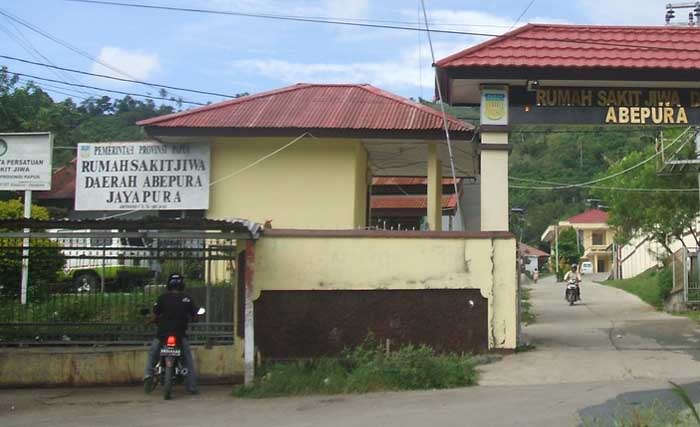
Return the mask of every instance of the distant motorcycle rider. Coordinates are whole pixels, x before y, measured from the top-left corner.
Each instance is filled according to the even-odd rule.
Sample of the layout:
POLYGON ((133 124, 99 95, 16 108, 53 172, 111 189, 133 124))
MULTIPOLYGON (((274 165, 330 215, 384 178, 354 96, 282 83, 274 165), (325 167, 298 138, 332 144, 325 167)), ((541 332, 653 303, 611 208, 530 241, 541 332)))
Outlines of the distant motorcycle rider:
POLYGON ((578 271, 577 264, 572 264, 570 271, 565 274, 564 278, 564 282, 568 283, 570 281, 575 281, 577 290, 577 300, 581 300, 581 293, 580 289, 581 277, 580 273, 578 271))
POLYGON ((167 286, 167 292, 159 296, 153 307, 154 321, 158 325, 157 336, 153 341, 149 350, 144 375, 144 388, 148 391, 152 390, 154 370, 157 361, 160 355, 160 348, 169 335, 175 335, 179 341, 185 365, 188 370, 185 380, 186 392, 193 394, 197 394, 196 374, 190 346, 186 334, 189 321, 197 314, 197 308, 191 297, 184 293, 185 284, 183 276, 176 274, 171 274, 168 279, 167 286))

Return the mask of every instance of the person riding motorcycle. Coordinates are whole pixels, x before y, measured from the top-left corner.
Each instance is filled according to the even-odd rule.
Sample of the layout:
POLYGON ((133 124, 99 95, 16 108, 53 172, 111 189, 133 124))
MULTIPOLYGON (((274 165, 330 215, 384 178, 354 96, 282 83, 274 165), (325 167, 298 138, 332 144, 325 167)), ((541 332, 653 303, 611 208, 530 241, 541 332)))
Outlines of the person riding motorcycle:
POLYGON ((567 283, 570 281, 574 281, 576 283, 577 295, 577 300, 581 300, 580 284, 581 280, 581 276, 578 271, 578 267, 576 263, 571 265, 571 270, 565 274, 564 278, 564 282, 567 283))
POLYGON ((189 320, 197 315, 197 308, 192 298, 184 293, 185 283, 184 278, 178 274, 171 274, 168 279, 167 286, 167 292, 159 296, 153 307, 154 321, 158 325, 157 336, 152 342, 148 354, 144 376, 144 388, 148 391, 152 390, 154 368, 159 357, 162 344, 171 334, 178 337, 184 360, 188 373, 185 379, 186 391, 191 394, 197 394, 196 374, 190 346, 186 334, 189 320))

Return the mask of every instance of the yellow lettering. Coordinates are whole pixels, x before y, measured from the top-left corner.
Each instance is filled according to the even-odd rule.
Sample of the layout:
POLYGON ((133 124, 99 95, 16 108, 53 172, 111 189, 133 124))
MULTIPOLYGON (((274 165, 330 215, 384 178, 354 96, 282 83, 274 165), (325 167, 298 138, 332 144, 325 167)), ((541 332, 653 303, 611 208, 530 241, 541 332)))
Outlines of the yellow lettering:
POLYGON ((678 110, 677 118, 676 119, 676 123, 680 123, 687 124, 688 122, 687 116, 684 107, 680 107, 678 110))
POLYGON ((608 106, 606 94, 606 90, 600 90, 597 95, 597 102, 599 107, 601 107, 608 106))
POLYGON ((669 107, 665 107, 663 108, 664 114, 664 123, 674 123, 674 113, 673 108, 669 107))
POLYGON ((641 123, 640 114, 640 107, 631 107, 630 110, 630 123, 636 124, 640 124, 641 123))
POLYGON ((617 123, 617 120, 614 107, 609 107, 607 113, 605 122, 608 123, 617 123))
POLYGON ((573 92, 571 99, 571 103, 575 106, 581 106, 581 91, 577 90, 573 92))
POLYGON ((537 106, 542 106, 546 105, 546 91, 543 89, 537 89, 536 94, 536 102, 537 106))
POLYGON ((696 91, 690 91, 690 107, 691 107, 695 108, 700 107, 700 92, 696 91))
POLYGON ((581 95, 581 105, 584 106, 592 106, 592 90, 582 90, 581 95))
POLYGON ((618 123, 622 124, 626 124, 629 123, 630 117, 630 112, 628 107, 618 107, 618 123))
POLYGON ((641 108, 641 123, 645 124, 648 122, 647 121, 651 115, 651 109, 647 107, 643 107, 645 108, 641 108))
POLYGON ((652 109, 651 107, 652 119, 653 123, 658 124, 664 123, 663 122, 663 109, 660 107, 653 107, 652 109))

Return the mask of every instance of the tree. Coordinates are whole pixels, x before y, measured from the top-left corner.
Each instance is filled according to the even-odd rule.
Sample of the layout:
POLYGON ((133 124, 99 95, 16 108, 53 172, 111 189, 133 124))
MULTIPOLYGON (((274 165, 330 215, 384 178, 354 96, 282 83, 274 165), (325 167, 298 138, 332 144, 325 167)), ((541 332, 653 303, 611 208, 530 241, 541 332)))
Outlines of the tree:
MULTIPOLYGON (((65 263, 65 259, 58 244, 47 239, 35 239, 30 242, 28 297, 28 299, 40 298, 48 293, 48 285, 57 279, 57 275, 65 263)), ((0 244, 0 296, 16 298, 20 293, 22 252, 22 239, 1 239, 0 244)), ((0 219, 23 219, 23 203, 18 199, 0 202, 0 219)), ((40 206, 32 205, 31 210, 31 215, 33 219, 45 220, 49 218, 48 210, 40 206)))
MULTIPOLYGON (((699 213, 697 174, 661 175, 657 173, 656 162, 650 161, 642 166, 606 182, 604 186, 636 189, 659 190, 657 191, 622 191, 598 190, 594 193, 609 207, 609 216, 608 223, 616 229, 616 242, 624 245, 636 237, 649 236, 664 247, 671 254, 669 243, 673 238, 683 242, 683 236, 691 234, 700 247, 696 219, 699 213), (663 190, 687 189, 687 192, 665 191, 663 190)), ((654 154, 654 147, 648 147, 647 149, 628 155, 610 168, 608 174, 621 172, 641 162, 654 154)), ((689 143, 680 154, 692 158, 696 157, 689 143)))
POLYGON ((558 245, 559 267, 559 271, 562 277, 571 264, 578 264, 580 259, 583 254, 576 235, 576 231, 572 228, 564 228, 559 231, 558 245))

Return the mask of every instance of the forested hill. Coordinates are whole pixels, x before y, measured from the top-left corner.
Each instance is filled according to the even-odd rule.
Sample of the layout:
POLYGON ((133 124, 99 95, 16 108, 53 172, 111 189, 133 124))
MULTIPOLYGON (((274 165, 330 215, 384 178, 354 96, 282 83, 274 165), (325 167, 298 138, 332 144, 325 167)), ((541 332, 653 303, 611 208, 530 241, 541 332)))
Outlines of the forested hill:
MULTIPOLYGON (((136 140, 145 139, 146 135, 140 127, 133 125, 136 121, 177 111, 175 107, 164 105, 157 105, 151 100, 141 101, 128 96, 121 99, 112 99, 108 97, 88 98, 78 104, 71 99, 60 102, 54 102, 51 96, 46 91, 31 83, 20 82, 18 78, 0 68, 0 132, 17 132, 50 131, 54 134, 54 166, 60 166, 73 158, 76 152, 69 147, 75 147, 78 142, 94 142, 114 140, 136 140)), ((178 106, 178 101, 174 99, 169 103, 178 106)), ((159 92, 158 96, 167 95, 159 92)))
MULTIPOLYGON (((547 247, 539 239, 547 226, 580 212, 590 205, 591 191, 586 189, 575 189, 554 191, 543 189, 521 189, 512 187, 546 187, 551 185, 544 182, 561 183, 581 183, 607 174, 607 168, 627 155, 650 147, 661 129, 650 127, 639 128, 616 126, 515 126, 511 132, 510 138, 513 145, 513 151, 510 157, 509 174, 511 178, 510 200, 512 207, 524 208, 525 212, 522 230, 523 241, 534 246, 547 247)), ((473 107, 448 107, 447 112, 465 121, 478 125, 479 110, 473 107)), ((521 225, 520 217, 513 217, 511 223, 512 231, 519 233, 521 225)), ((440 110, 437 104, 420 100, 425 104, 440 110)))

